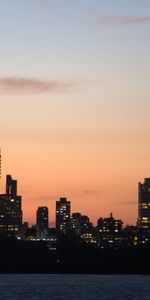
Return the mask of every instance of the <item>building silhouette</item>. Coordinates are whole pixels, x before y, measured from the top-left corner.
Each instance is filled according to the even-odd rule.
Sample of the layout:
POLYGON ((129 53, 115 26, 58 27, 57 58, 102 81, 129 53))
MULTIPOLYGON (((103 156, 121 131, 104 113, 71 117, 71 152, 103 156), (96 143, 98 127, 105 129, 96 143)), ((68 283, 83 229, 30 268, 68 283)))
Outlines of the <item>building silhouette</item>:
POLYGON ((6 194, 1 194, 0 197, 0 232, 5 233, 3 232, 8 233, 17 234, 21 230, 22 224, 22 208, 21 210, 22 202, 22 197, 17 195, 17 181, 12 179, 11 175, 7 175, 6 178, 6 194))
POLYGON ((140 183, 139 181, 138 190, 138 227, 142 229, 150 229, 150 178, 145 178, 143 183, 140 183))
POLYGON ((93 225, 90 221, 89 217, 85 215, 81 215, 81 213, 77 212, 75 213, 73 213, 71 217, 71 231, 76 234, 76 235, 81 237, 86 243, 96 243, 97 235, 97 233, 93 225))
POLYGON ((122 229, 123 224, 122 220, 116 220, 111 213, 109 218, 102 218, 98 219, 97 225, 98 235, 98 243, 101 248, 101 246, 103 247, 108 246, 106 247, 112 246, 115 244, 120 244, 118 243, 122 242, 122 233, 123 227, 122 229))
POLYGON ((77 212, 76 212, 72 214, 70 222, 70 227, 71 231, 75 233, 76 235, 80 236, 81 234, 81 213, 77 212))
POLYGON ((122 228, 123 222, 121 220, 117 220, 113 217, 112 213, 111 213, 109 218, 100 218, 98 221, 98 232, 103 234, 110 234, 114 235, 116 233, 120 233, 122 232, 122 228))
POLYGON ((11 197, 15 197, 17 194, 17 180, 13 180, 11 176, 12 175, 7 175, 6 178, 6 195, 10 195, 11 197))
POLYGON ((70 201, 67 201, 67 198, 60 198, 60 200, 58 201, 56 201, 56 230, 62 233, 65 233, 70 230, 70 217, 71 205, 70 201))
POLYGON ((80 222, 80 226, 81 234, 84 233, 89 232, 87 231, 91 230, 92 226, 92 222, 91 224, 90 221, 89 217, 85 215, 81 215, 80 222))
POLYGON ((37 237, 42 240, 47 238, 48 236, 48 208, 46 207, 38 207, 36 217, 36 221, 37 233, 37 237))

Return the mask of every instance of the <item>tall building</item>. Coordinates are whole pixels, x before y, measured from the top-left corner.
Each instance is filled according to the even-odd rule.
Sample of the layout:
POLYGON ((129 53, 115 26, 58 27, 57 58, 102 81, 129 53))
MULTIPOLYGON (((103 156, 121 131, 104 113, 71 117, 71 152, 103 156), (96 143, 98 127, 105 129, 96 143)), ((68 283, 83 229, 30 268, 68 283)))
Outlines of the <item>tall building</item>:
POLYGON ((79 236, 81 235, 81 214, 78 212, 74 213, 73 213, 71 217, 70 226, 71 230, 76 234, 79 236))
MULTIPOLYGON (((72 232, 76 234, 76 235, 81 237, 85 242, 90 243, 95 243, 94 229, 93 225, 90 221, 89 217, 85 215, 82 215, 78 212, 74 213, 73 213, 71 217, 71 224, 70 228, 72 232)), ((97 231, 96 233, 96 240, 97 238, 97 231)))
POLYGON ((37 235, 39 239, 44 239, 48 237, 48 208, 46 207, 38 207, 37 212, 36 219, 37 231, 37 235))
POLYGON ((140 183, 139 181, 138 190, 138 224, 139 228, 146 229, 150 229, 150 178, 145 178, 143 183, 140 183))
POLYGON ((81 215, 80 221, 80 225, 81 237, 86 243, 94 243, 93 227, 93 225, 90 221, 89 217, 85 215, 81 215))
POLYGON ((122 242, 122 228, 123 224, 122 220, 116 220, 111 213, 109 218, 101 218, 99 219, 97 224, 98 236, 98 243, 99 247, 106 248, 104 247, 108 248, 112 247, 117 246, 122 242))
POLYGON ((18 233, 21 228, 22 224, 22 211, 21 207, 22 205, 22 201, 21 196, 17 196, 17 181, 12 179, 11 175, 7 175, 6 178, 6 194, 1 194, 0 197, 0 232, 13 233, 18 233))
POLYGON ((111 213, 109 218, 100 218, 98 221, 98 233, 101 235, 109 235, 120 234, 122 231, 122 227, 123 223, 122 220, 118 220, 114 219, 113 215, 111 214, 113 213, 111 213))
POLYGON ((57 231, 64 233, 66 233, 70 228, 70 215, 71 205, 70 201, 67 201, 67 198, 60 198, 60 200, 58 201, 56 201, 56 227, 57 231))
POLYGON ((12 197, 15 197, 17 194, 17 180, 13 180, 11 176, 12 175, 7 175, 6 178, 6 195, 8 195, 12 197))
POLYGON ((89 217, 85 215, 81 215, 80 222, 80 226, 81 234, 84 233, 85 233, 91 230, 92 228, 92 223, 90 223, 89 217))

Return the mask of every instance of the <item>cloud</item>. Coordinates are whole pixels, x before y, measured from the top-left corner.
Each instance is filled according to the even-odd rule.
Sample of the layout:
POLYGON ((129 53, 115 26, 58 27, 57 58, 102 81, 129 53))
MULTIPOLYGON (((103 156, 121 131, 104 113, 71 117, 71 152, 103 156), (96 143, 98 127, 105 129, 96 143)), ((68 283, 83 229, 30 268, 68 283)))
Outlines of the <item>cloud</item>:
POLYGON ((97 190, 80 190, 82 191, 78 191, 72 192, 68 191, 67 190, 65 194, 60 191, 59 193, 55 194, 50 194, 42 195, 39 197, 34 198, 33 200, 38 201, 47 201, 54 202, 60 199, 60 197, 65 197, 69 199, 69 200, 73 198, 84 198, 99 197, 101 195, 101 191, 97 190))
POLYGON ((35 201, 39 201, 37 202, 41 201, 40 202, 46 201, 47 203, 47 201, 54 202, 59 199, 59 196, 55 194, 48 194, 46 195, 42 195, 38 197, 34 197, 34 199, 32 196, 32 200, 35 201))
POLYGON ((96 19, 95 22, 96 26, 99 27, 119 27, 137 25, 141 25, 147 22, 150 22, 150 16, 141 17, 125 16, 109 16, 105 17, 101 17, 96 19))
POLYGON ((14 77, 0 77, 0 94, 8 95, 11 94, 29 94, 50 93, 61 93, 68 92, 73 88, 77 91, 85 87, 90 86, 91 88, 96 86, 100 86, 108 84, 108 82, 104 80, 88 80, 70 81, 66 81, 46 80, 42 80, 34 78, 14 77))
POLYGON ((73 85, 73 83, 69 82, 58 81, 52 80, 41 80, 33 78, 27 78, 11 77, 8 77, 4 78, 0 78, 0 94, 29 94, 48 93, 58 93, 67 92, 73 85))
POLYGON ((57 197, 58 196, 54 195, 48 194, 50 195, 46 195, 40 196, 42 197, 37 199, 40 200, 46 200, 47 201, 48 200, 52 202, 52 201, 56 201, 57 197))
POLYGON ((100 193, 100 191, 96 190, 85 190, 81 192, 83 194, 81 195, 88 196, 98 196, 100 193))
POLYGON ((75 197, 84 198, 99 197, 101 195, 101 191, 97 190, 83 190, 75 192, 74 192, 70 194, 70 197, 75 197))
POLYGON ((113 203, 120 206, 121 205, 126 205, 124 206, 128 205, 130 206, 131 205, 137 205, 137 201, 122 201, 118 202, 113 203))

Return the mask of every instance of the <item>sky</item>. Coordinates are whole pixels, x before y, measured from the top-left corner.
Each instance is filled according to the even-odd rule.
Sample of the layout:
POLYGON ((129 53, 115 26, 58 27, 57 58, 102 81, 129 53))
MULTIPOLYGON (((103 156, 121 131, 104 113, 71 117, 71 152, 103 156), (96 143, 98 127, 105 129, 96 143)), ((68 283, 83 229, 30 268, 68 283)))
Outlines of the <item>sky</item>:
POLYGON ((107 217, 112 211, 115 218, 124 220, 124 224, 136 224, 137 218, 137 192, 138 182, 150 176, 150 119, 149 115, 150 107, 150 0, 144 0, 15 0, 0 1, 0 146, 2 150, 2 165, 1 192, 5 192, 5 174, 11 174, 13 178, 18 180, 18 193, 22 195, 23 209, 23 219, 31 224, 35 223, 36 210, 38 206, 48 206, 49 212, 50 226, 55 224, 55 202, 61 197, 67 197, 71 202, 71 212, 80 212, 89 216, 94 225, 99 217, 107 217))

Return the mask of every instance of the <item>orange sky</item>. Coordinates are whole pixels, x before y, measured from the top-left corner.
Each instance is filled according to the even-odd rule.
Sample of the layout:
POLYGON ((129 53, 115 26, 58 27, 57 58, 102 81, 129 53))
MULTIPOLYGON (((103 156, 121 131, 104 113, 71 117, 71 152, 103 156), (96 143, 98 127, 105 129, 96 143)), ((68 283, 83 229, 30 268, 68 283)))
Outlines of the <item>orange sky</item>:
POLYGON ((9 173, 18 180, 18 191, 23 197, 23 203, 24 221, 35 222, 35 215, 37 207, 43 205, 49 207, 50 222, 55 222, 55 202, 59 197, 66 196, 72 202, 72 212, 78 211, 83 214, 87 214, 95 224, 98 218, 102 216, 107 217, 111 211, 116 218, 121 218, 125 223, 135 223, 137 216, 137 184, 139 180, 143 180, 143 176, 148 175, 149 165, 147 165, 148 157, 142 157, 142 149, 140 149, 141 157, 138 161, 139 152, 135 154, 135 149, 136 145, 132 145, 133 149, 128 149, 122 141, 116 141, 114 145, 112 141, 90 143, 85 140, 79 143, 76 141, 65 141, 61 143, 61 148, 58 147, 59 143, 49 142, 46 148, 36 142, 32 143, 32 152, 29 144, 27 148, 26 142, 20 140, 17 144, 18 150, 16 146, 9 152, 3 149, 2 160, 3 182, 3 191, 5 183, 4 174, 9 173))
POLYGON ((89 216, 92 222, 96 223, 99 216, 107 217, 112 211, 115 217, 123 220, 125 224, 136 224, 137 216, 137 189, 138 181, 142 181, 146 177, 150 177, 150 119, 149 115, 150 107, 150 86, 149 82, 150 74, 150 18, 148 14, 150 10, 150 0, 121 1, 115 0, 85 0, 77 2, 72 0, 58 1, 30 1, 6 0, 0 2, 1 59, 0 82, 0 146, 2 150, 2 173, 1 192, 5 190, 5 174, 11 174, 18 182, 18 192, 22 195, 23 203, 23 215, 24 221, 35 222, 36 210, 38 206, 45 205, 49 206, 50 224, 55 223, 55 202, 60 197, 68 197, 72 204, 72 212, 78 211, 89 216))

